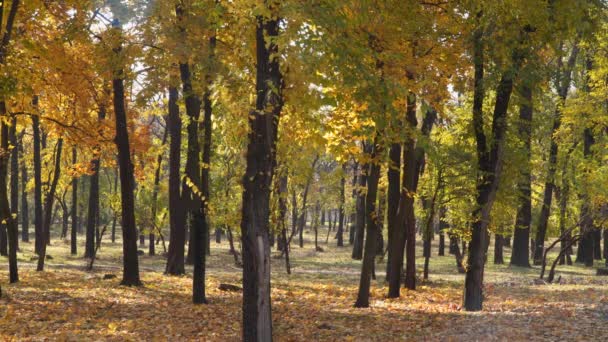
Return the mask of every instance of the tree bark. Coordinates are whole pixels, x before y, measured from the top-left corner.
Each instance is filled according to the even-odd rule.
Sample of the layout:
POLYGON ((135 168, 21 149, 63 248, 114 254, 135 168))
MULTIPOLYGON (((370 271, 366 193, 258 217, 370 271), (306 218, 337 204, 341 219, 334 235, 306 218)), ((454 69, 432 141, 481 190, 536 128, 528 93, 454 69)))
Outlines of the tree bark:
POLYGON ((371 152, 371 162, 369 165, 369 174, 367 181, 367 191, 365 201, 366 234, 365 247, 360 278, 358 296, 354 306, 358 308, 369 307, 369 296, 371 279, 374 268, 374 263, 377 252, 377 237, 379 233, 376 214, 376 202, 378 187, 378 183, 380 176, 380 165, 376 157, 382 154, 380 147, 375 140, 371 152))
POLYGON ((174 87, 169 87, 169 109, 167 119, 167 129, 170 135, 169 160, 169 207, 170 229, 170 240, 166 268, 165 272, 170 275, 181 275, 185 273, 184 257, 186 232, 185 228, 184 211, 182 201, 182 196, 180 191, 181 183, 180 171, 181 153, 181 134, 182 124, 177 103, 178 97, 178 90, 174 87))
MULTIPOLYGON (((28 176, 26 163, 22 161, 21 166, 21 205, 21 217, 22 227, 21 231, 22 235, 22 241, 29 242, 29 215, 28 194, 27 190, 28 176)), ((25 128, 20 135, 19 151, 24 156, 23 141, 23 137, 25 132, 25 128)))
MULTIPOLYGON (((355 219, 353 248, 351 257, 355 260, 361 260, 363 256, 366 217, 365 212, 366 208, 365 199, 366 197, 363 191, 365 189, 370 167, 368 163, 364 163, 359 167, 358 186, 356 197, 355 219)), ((363 147, 364 153, 370 153, 370 145, 364 142, 363 147)))
MULTIPOLYGON (((42 232, 43 236, 49 235, 52 221, 52 210, 55 197, 56 188, 58 183, 61 171, 61 158, 63 143, 63 139, 61 136, 57 142, 55 154, 55 162, 53 174, 53 178, 51 182, 50 188, 45 199, 44 218, 42 232)), ((44 271, 44 264, 46 256, 46 243, 42 243, 37 266, 37 271, 44 271)))
MULTIPOLYGON (((7 175, 9 160, 9 128, 6 122, 3 120, 0 123, 0 148, 3 152, 0 156, 0 218, 4 223, 3 225, 6 230, 6 234, 7 252, 9 260, 9 281, 11 284, 19 281, 18 273, 17 255, 18 243, 18 232, 17 221, 12 214, 10 209, 7 191, 8 189, 7 175)), ((6 116, 6 105, 4 100, 0 100, 0 120, 6 116)))
POLYGON ((257 57, 256 74, 256 105, 255 112, 249 114, 249 132, 246 159, 246 171, 243 180, 242 223, 241 222, 243 258, 243 341, 272 341, 272 326, 270 292, 270 248, 268 239, 269 233, 269 212, 270 190, 274 169, 275 149, 279 119, 283 103, 282 92, 283 83, 277 53, 276 39, 279 32, 280 20, 276 15, 277 8, 270 4, 269 11, 275 15, 267 17, 257 16, 256 39, 256 53, 257 57))
POLYGON ((345 184, 346 180, 345 178, 346 168, 346 164, 342 164, 342 175, 340 181, 340 198, 338 223, 338 227, 336 236, 337 240, 337 247, 344 247, 344 233, 345 207, 344 209, 345 203, 345 184))
POLYGON ((561 108, 565 103, 571 83, 572 73, 577 57, 579 51, 578 42, 575 42, 571 52, 566 67, 562 66, 562 59, 558 58, 558 79, 557 84, 560 101, 560 105, 556 106, 553 127, 551 133, 551 144, 549 154, 549 167, 546 179, 543 199, 535 240, 536 243, 534 251, 534 264, 541 264, 548 221, 550 215, 553 193, 555 186, 555 176, 557 163, 558 145, 555 134, 559 129, 561 125, 561 108))
MULTIPOLYGON (((41 248, 41 244, 45 243, 44 235, 42 235, 43 212, 42 203, 42 191, 41 168, 41 155, 40 132, 39 116, 36 115, 32 116, 33 136, 33 144, 34 190, 35 233, 35 250, 36 254, 40 254, 41 248)), ((37 107, 38 103, 38 97, 34 96, 33 103, 34 107, 37 107)))
MULTIPOLYGON (((126 108, 124 89, 124 73, 121 66, 114 73, 114 78, 112 82, 113 88, 113 102, 116 125, 116 133, 115 140, 118 151, 118 162, 120 174, 121 192, 121 213, 123 245, 123 278, 120 284, 128 286, 140 286, 141 284, 139 273, 139 264, 137 252, 137 232, 135 219, 134 192, 135 183, 134 176, 134 166, 131 160, 126 108)), ((117 47, 114 48, 115 55, 120 56, 123 44, 119 42, 117 47)), ((114 28, 118 31, 118 34, 122 34, 122 28, 119 26, 114 28)))
MULTIPOLYGON (((149 235, 149 255, 151 256, 155 255, 155 237, 156 221, 158 202, 157 204, 160 180, 161 169, 163 157, 163 153, 160 153, 157 157, 157 165, 155 170, 154 179, 154 184, 152 196, 152 201, 151 218, 152 226, 149 235)), ((162 142, 161 146, 165 146, 168 134, 168 128, 165 128, 163 135, 162 142)))
MULTIPOLYGON (((92 168, 91 169, 92 173, 89 177, 89 196, 87 216, 86 236, 85 241, 85 258, 92 258, 95 252, 95 246, 96 232, 98 227, 99 207, 100 196, 99 191, 99 177, 101 161, 100 158, 101 153, 100 146, 98 145, 94 147, 93 152, 94 157, 91 163, 92 168)), ((98 122, 101 123, 105 118, 106 114, 106 110, 103 106, 99 108, 98 117, 98 122)))
POLYGON ((490 148, 488 148, 484 131, 483 116, 483 105, 484 93, 483 79, 484 75, 483 30, 479 27, 474 33, 474 49, 475 83, 473 111, 473 124, 476 138, 478 159, 477 166, 479 177, 476 188, 476 202, 477 206, 472 215, 472 236, 468 252, 468 256, 463 304, 467 311, 478 311, 482 309, 483 295, 483 277, 488 239, 488 232, 487 227, 491 210, 494 202, 501 174, 502 152, 504 147, 507 124, 507 112, 515 78, 523 61, 523 55, 519 48, 515 49, 512 60, 513 65, 503 73, 496 90, 496 100, 494 109, 491 135, 489 140, 490 148))
MULTIPOLYGON (((17 138, 16 126, 17 122, 16 117, 13 116, 9 130, 9 140, 12 147, 10 157, 10 190, 11 188, 10 197, 10 206, 12 215, 15 220, 15 225, 18 225, 19 217, 19 149, 18 147, 20 142, 17 138)), ((18 239, 17 240, 16 250, 19 250, 18 239)))
MULTIPOLYGON (((70 241, 71 251, 71 255, 77 255, 77 240, 78 218, 78 177, 73 177, 72 182, 72 196, 71 225, 71 234, 70 241)), ((72 162, 74 166, 77 162, 77 148, 74 146, 72 150, 72 162)))
POLYGON ((532 118, 533 113, 532 90, 529 85, 524 84, 519 89, 522 100, 520 106, 518 134, 524 145, 523 149, 526 156, 526 163, 522 166, 521 175, 522 178, 518 185, 518 199, 519 201, 514 232, 513 248, 510 263, 511 265, 523 267, 530 267, 529 257, 530 253, 529 246, 530 228, 532 217, 531 208, 531 174, 530 170, 531 152, 531 140, 532 118))

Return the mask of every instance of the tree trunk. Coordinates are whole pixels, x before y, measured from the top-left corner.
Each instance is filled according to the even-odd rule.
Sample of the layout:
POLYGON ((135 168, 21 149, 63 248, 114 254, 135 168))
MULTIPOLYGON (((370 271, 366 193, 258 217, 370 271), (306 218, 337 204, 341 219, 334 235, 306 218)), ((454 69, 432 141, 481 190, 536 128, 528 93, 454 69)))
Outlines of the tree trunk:
MULTIPOLYGON (((363 190, 366 186, 368 176, 367 174, 370 168, 368 163, 363 163, 360 168, 358 178, 358 186, 356 200, 354 234, 353 248, 351 257, 355 260, 361 260, 363 256, 363 252, 365 232, 365 227, 366 217, 365 212, 366 208, 365 197, 363 190)), ((364 153, 370 153, 370 145, 363 142, 363 147, 364 153)))
POLYGON ((497 234, 495 235, 494 256, 494 264, 504 264, 503 254, 503 250, 504 238, 502 234, 497 234))
MULTIPOLYGON (((40 254, 41 246, 45 242, 44 235, 42 235, 43 210, 42 205, 42 190, 41 167, 41 155, 40 132, 39 116, 35 115, 32 116, 33 136, 33 144, 34 190, 35 232, 35 250, 36 254, 40 254)), ((36 95, 33 100, 33 104, 36 108, 38 104, 38 98, 36 95)))
POLYGON ((180 169, 181 155, 181 134, 182 124, 177 103, 178 97, 178 90, 174 87, 169 87, 169 110, 167 118, 167 129, 171 138, 169 150, 169 208, 170 230, 170 240, 166 268, 165 272, 170 275, 181 275, 185 273, 184 257, 186 232, 185 228, 184 211, 180 189, 181 185, 180 169))
MULTIPOLYGON (((160 236, 160 227, 157 227, 156 220, 158 203, 157 204, 160 180, 160 176, 163 157, 163 153, 160 153, 157 157, 157 165, 154 176, 154 186, 153 190, 152 199, 151 219, 152 225, 151 230, 149 234, 149 255, 151 256, 155 255, 155 232, 156 228, 159 229, 159 234, 160 236)), ((162 142, 161 146, 165 146, 168 135, 168 128, 165 128, 163 135, 162 142)))
MULTIPOLYGON (((72 199, 71 220, 72 218, 71 227, 71 236, 70 241, 71 251, 71 255, 77 255, 77 240, 78 218, 78 177, 73 177, 72 182, 72 199)), ((72 152, 72 162, 74 166, 77 162, 77 151, 76 147, 73 147, 72 152)))
POLYGON ((375 140, 371 152, 371 162, 369 165, 369 174, 367 182, 367 190, 365 202, 366 232, 367 239, 365 241, 365 247, 357 299, 354 306, 358 308, 369 307, 370 283, 374 266, 375 257, 377 253, 377 237, 379 233, 376 214, 376 202, 378 187, 378 183, 380 176, 380 165, 376 157, 382 154, 380 147, 375 140))
POLYGON ((303 248, 304 244, 303 237, 303 232, 305 227, 307 216, 307 200, 310 187, 314 174, 315 166, 319 158, 318 154, 313 161, 311 168, 311 173, 308 178, 305 187, 303 194, 301 212, 298 222, 299 244, 299 248, 303 248))
MULTIPOLYGON (((351 185, 352 185, 352 197, 356 202, 358 192, 357 189, 358 179, 358 175, 359 163, 355 161, 353 169, 353 176, 351 185)), ((349 244, 352 245, 354 244, 355 233, 356 227, 355 228, 356 220, 356 210, 353 210, 350 215, 349 240, 349 244)))
POLYGON ((572 73, 579 50, 578 46, 578 42, 575 42, 565 68, 563 67, 561 58, 558 59, 558 77, 557 86, 560 99, 560 105, 556 106, 553 127, 551 133, 551 144, 549 154, 549 167, 545 184, 544 195, 540 215, 536 232, 534 255, 534 264, 540 264, 542 260, 544 248, 544 241, 546 237, 546 233, 548 221, 550 214, 553 192, 555 185, 555 177, 557 162, 558 144, 555 132, 558 131, 561 125, 561 108, 565 103, 571 83, 572 73))
POLYGON ((337 247, 344 247, 344 231, 345 207, 344 209, 345 203, 345 184, 346 180, 345 178, 346 168, 346 164, 342 164, 342 175, 340 181, 340 197, 339 208, 338 227, 336 236, 337 240, 337 247))
MULTIPOLYGON (((583 192, 581 196, 582 207, 581 208, 581 235, 582 235, 579 246, 580 254, 580 261, 584 263, 588 267, 592 267, 594 263, 594 231, 592 211, 588 190, 583 187, 583 192)), ((585 128, 584 133, 584 146, 583 150, 584 158, 588 161, 592 158, 591 149, 595 141, 590 128, 585 128)), ((583 174, 590 174, 590 168, 586 165, 583 170, 583 174)), ((587 180, 587 177, 582 178, 587 180)))
MULTIPOLYGON (((86 236, 85 243, 85 258, 92 258, 95 252, 95 246, 96 232, 98 227, 99 207, 100 194, 99 193, 99 175, 101 168, 100 154, 101 154, 100 146, 94 146, 93 153, 94 158, 91 162, 92 169, 90 170, 94 173, 89 176, 89 196, 87 216, 86 236)), ((104 107, 100 107, 98 114, 98 122, 101 123, 105 119, 106 111, 104 107)))
MULTIPOLYGON (((414 197, 413 197, 416 180, 417 167, 415 145, 416 141, 413 134, 407 134, 403 149, 403 166, 404 170, 401 183, 402 188, 399 199, 396 220, 392 237, 392 241, 389 240, 390 262, 389 277, 389 287, 388 298, 396 298, 400 296, 401 275, 403 264, 403 252, 406 244, 406 240, 410 239, 409 251, 407 257, 409 267, 406 271, 407 282, 406 286, 410 289, 415 289, 415 218, 413 209, 414 203, 414 197), (407 270, 409 270, 409 277, 407 277, 407 270)), ((406 124, 413 131, 417 125, 415 102, 415 96, 408 96, 406 116, 406 124)))
MULTIPOLYGON (((123 247, 123 278, 121 284, 128 286, 140 286, 141 284, 139 273, 139 264, 137 252, 137 232, 135 219, 134 192, 135 183, 134 176, 134 166, 131 160, 129 137, 124 89, 124 73, 121 67, 114 73, 113 86, 113 102, 116 125, 116 133, 115 140, 118 151, 118 162, 120 174, 121 192, 121 211, 123 247)), ((115 55, 120 56, 122 48, 122 44, 119 40, 118 46, 114 48, 115 55)), ((118 34, 122 34, 122 27, 117 27, 118 34)))
POLYGON ((202 161, 203 165, 201 171, 202 193, 204 197, 203 202, 206 219, 206 228, 205 246, 206 254, 210 255, 209 223, 208 211, 207 209, 210 198, 210 176, 212 133, 212 111, 211 88, 213 81, 213 75, 212 70, 214 70, 216 41, 215 31, 209 39, 208 67, 205 76, 206 86, 203 98, 204 121, 202 122, 203 128, 203 136, 202 161))
MULTIPOLYGON (((45 199, 44 215, 44 219, 42 231, 42 236, 47 236, 50 232, 52 217, 52 211, 57 184, 59 180, 61 169, 61 158, 63 142, 63 138, 61 136, 57 142, 55 156, 55 162, 53 174, 53 179, 52 179, 49 191, 45 199)), ((46 243, 42 243, 37 266, 37 271, 44 271, 44 264, 46 256, 46 243)))
POLYGON ((0 123, 0 148, 2 152, 0 155, 0 218, 5 223, 1 225, 6 228, 6 241, 8 246, 9 268, 9 279, 10 283, 15 283, 19 281, 18 272, 17 256, 18 242, 18 232, 17 221, 11 213, 7 192, 8 188, 7 175, 9 160, 9 128, 6 122, 3 120, 6 115, 6 105, 4 101, 0 101, 0 119, 3 119, 0 123))
POLYGON ((394 248, 390 247, 395 243, 395 232, 400 226, 397 220, 397 212, 399 203, 400 191, 401 155, 401 145, 398 143, 394 143, 390 145, 389 154, 389 163, 387 173, 388 184, 387 189, 387 216, 388 226, 387 231, 388 238, 387 247, 388 253, 386 271, 386 276, 387 282, 390 277, 391 268, 390 264, 392 259, 392 252, 394 248))
MULTIPOLYGON (((27 167, 24 161, 21 165, 21 204, 21 219, 22 225, 21 229, 22 237, 22 241, 29 242, 29 216, 28 195, 27 188, 28 178, 27 167)), ((20 135, 19 151, 24 156, 23 141, 23 137, 25 132, 25 128, 20 135)))
MULTIPOLYGON (((18 148, 20 140, 17 139, 16 127, 17 123, 16 117, 13 116, 9 130, 9 137, 10 145, 12 146, 10 158, 11 169, 10 174, 10 208, 15 221, 14 225, 18 225, 19 207, 19 148, 18 148)), ((16 250, 19 250, 18 239, 17 240, 16 250)))
POLYGON ((272 182, 278 124, 283 103, 282 94, 283 81, 279 67, 278 48, 275 41, 278 36, 280 19, 276 15, 277 8, 271 5, 269 11, 275 14, 270 17, 257 16, 256 38, 257 68, 256 87, 256 111, 249 114, 249 133, 246 160, 246 171, 243 180, 242 223, 241 222, 243 259, 243 340, 247 342, 252 341, 272 341, 272 325, 270 295, 270 248, 268 240, 269 232, 269 215, 270 187, 272 182))
POLYGON ((531 209, 531 174, 530 170, 531 152, 531 140, 532 118, 533 113, 532 90, 528 85, 521 85, 520 90, 521 100, 519 118, 519 128, 518 126, 519 138, 524 142, 524 152, 526 156, 526 162, 522 167, 521 174, 522 178, 518 185, 518 197, 519 203, 516 218, 516 224, 514 230, 514 235, 512 254, 510 264, 515 266, 530 267, 529 257, 530 253, 528 241, 530 237, 530 228, 532 216, 531 209))
POLYGON ((489 141, 490 148, 488 149, 484 131, 483 114, 483 105, 484 93, 483 79, 484 75, 483 56, 482 29, 476 29, 474 44, 475 84, 473 111, 473 124, 476 137, 478 162, 477 166, 479 177, 476 188, 476 202, 477 206, 472 215, 472 236, 468 252, 467 269, 465 279, 464 306, 467 311, 478 311, 482 309, 483 295, 483 276, 486 257, 486 250, 488 238, 488 232, 487 227, 491 210, 494 202, 500 178, 502 159, 502 152, 504 147, 507 124, 507 111, 513 87, 513 83, 523 59, 522 52, 516 49, 513 54, 513 66, 508 70, 504 72, 497 87, 491 134, 489 141))

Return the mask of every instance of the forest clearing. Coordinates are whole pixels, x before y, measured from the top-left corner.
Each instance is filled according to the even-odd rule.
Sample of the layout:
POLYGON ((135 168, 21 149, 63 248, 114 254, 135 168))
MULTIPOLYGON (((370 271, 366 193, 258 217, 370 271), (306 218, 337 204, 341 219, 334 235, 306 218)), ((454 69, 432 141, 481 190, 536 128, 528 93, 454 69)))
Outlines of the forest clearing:
POLYGON ((93 340, 342 341, 608 340, 608 0, 0 0, 0 340, 93 340))

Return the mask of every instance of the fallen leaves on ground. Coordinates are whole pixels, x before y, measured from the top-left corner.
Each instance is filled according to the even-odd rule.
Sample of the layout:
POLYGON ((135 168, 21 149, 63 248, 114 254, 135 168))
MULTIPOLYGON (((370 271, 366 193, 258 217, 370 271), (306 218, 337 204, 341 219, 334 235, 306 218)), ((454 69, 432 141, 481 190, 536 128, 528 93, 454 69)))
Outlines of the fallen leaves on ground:
MULTIPOLYGON (((307 281, 297 277, 293 279, 281 278, 272 283, 274 334, 278 341, 344 340, 476 340, 558 340, 566 338, 580 340, 596 340, 608 337, 608 293, 606 284, 596 285, 496 286, 488 285, 484 312, 468 313, 460 309, 461 290, 458 284, 451 282, 422 283, 416 291, 403 290, 401 299, 385 299, 386 288, 381 286, 373 289, 370 309, 357 309, 353 307, 357 287, 307 281)), ((118 286, 119 279, 103 280, 103 273, 87 273, 76 270, 52 270, 41 273, 25 268, 21 273, 21 283, 2 286, 7 298, 0 299, 0 340, 36 340, 44 337, 53 340, 99 339, 104 340, 179 340, 184 339, 228 341, 241 340, 241 293, 218 291, 219 283, 239 283, 238 274, 211 276, 207 283, 209 305, 192 305, 190 295, 191 279, 187 277, 171 277, 153 272, 143 273, 144 288, 118 286)), ((0 277, 6 280, 6 271, 0 271, 0 277)))

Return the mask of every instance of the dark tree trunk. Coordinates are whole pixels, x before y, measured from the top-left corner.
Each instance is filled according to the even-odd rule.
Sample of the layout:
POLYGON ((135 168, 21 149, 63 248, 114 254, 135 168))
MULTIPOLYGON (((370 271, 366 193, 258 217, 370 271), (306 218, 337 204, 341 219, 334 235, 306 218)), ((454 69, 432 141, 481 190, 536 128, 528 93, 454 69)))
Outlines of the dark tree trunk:
MULTIPOLYGON (((113 102, 116 125, 116 133, 115 140, 118 151, 118 162, 120 174, 121 192, 121 212, 123 247, 123 278, 121 284, 128 286, 140 286, 141 284, 139 273, 139 264, 137 252, 137 232, 135 219, 134 192, 135 183, 134 176, 134 167, 131 159, 129 137, 124 89, 124 71, 120 68, 114 73, 113 86, 113 102)), ((122 49, 121 43, 113 49, 118 57, 122 49)), ((122 28, 116 28, 119 34, 122 34, 122 28)))
MULTIPOLYGON (((160 180, 161 169, 163 157, 163 153, 160 153, 157 157, 157 166, 155 171, 154 180, 154 186, 152 196, 152 201, 151 218, 152 226, 149 235, 149 255, 151 256, 155 255, 155 232, 158 228, 159 235, 161 235, 160 228, 156 225, 156 221, 158 202, 157 204, 160 180)), ((163 135, 162 142, 162 146, 166 145, 166 141, 168 136, 168 128, 165 128, 163 135)))
POLYGON ((510 264, 515 266, 530 267, 529 257, 530 253, 528 241, 530 237, 530 228, 532 216, 531 209, 531 174, 530 170, 531 150, 531 134, 533 109, 532 94, 532 89, 526 85, 521 85, 520 90, 521 100, 519 118, 519 125, 518 130, 520 139, 524 142, 524 152, 526 156, 526 162, 521 169, 521 174, 522 178, 518 185, 518 197, 519 203, 516 218, 516 224, 514 230, 514 237, 512 253, 510 264))
POLYGON ((275 149, 279 119, 283 103, 281 90, 283 85, 277 53, 276 37, 278 37, 280 19, 276 15, 277 8, 271 5, 269 11, 275 14, 270 17, 257 16, 256 41, 257 62, 256 87, 256 110, 249 115, 250 135, 249 133, 246 160, 246 171, 243 180, 242 223, 241 222, 243 259, 243 341, 272 341, 272 326, 270 292, 270 248, 268 240, 269 230, 269 212, 270 190, 274 169, 275 149))
MULTIPOLYGON (((588 267, 592 267, 594 263, 594 235, 595 235, 594 231, 592 211, 589 195, 587 191, 583 191, 581 198, 582 206, 580 216, 581 214, 581 235, 582 235, 579 246, 580 254, 581 255, 576 257, 588 267)), ((592 158, 591 149, 595 141, 590 128, 585 128, 584 133, 584 147, 583 151, 584 157, 588 162, 592 158)), ((590 170, 589 167, 584 167, 583 174, 589 174, 590 170)))
MULTIPOLYGON (((72 199, 71 220, 72 218, 71 227, 71 235, 70 240, 71 252, 72 256, 77 254, 77 240, 78 218, 78 178, 73 176, 72 183, 72 199)), ((74 166, 77 162, 77 151, 76 147, 73 147, 72 152, 72 162, 74 166)))
MULTIPOLYGON (((17 121, 14 116, 11 121, 11 125, 9 129, 9 136, 10 144, 12 147, 10 157, 10 190, 11 188, 10 197, 10 209, 15 221, 14 225, 18 225, 19 207, 19 150, 18 146, 20 141, 17 137, 16 129, 17 121)), ((18 242, 18 238, 16 248, 19 249, 18 242)))
POLYGON ((386 191, 380 191, 378 195, 378 206, 376 215, 377 219, 378 234, 377 235, 377 252, 376 252, 378 256, 382 256, 384 251, 384 238, 383 234, 384 224, 384 216, 386 205, 387 196, 386 191))
MULTIPOLYGON (((405 272, 407 279, 406 286, 410 289, 415 289, 415 218, 413 209, 414 203, 414 190, 416 179, 417 168, 415 147, 416 141, 412 133, 407 135, 403 148, 403 169, 400 194, 395 225, 391 240, 389 240, 390 260, 390 267, 388 276, 389 280, 389 287, 388 298, 396 298, 400 296, 401 274, 403 266, 404 256, 403 252, 408 238, 410 240, 409 252, 407 256, 409 267, 405 272), (407 278, 407 270, 411 272, 407 278)), ((406 116, 406 124, 413 131, 417 125, 415 102, 415 96, 408 96, 406 116)))
POLYGON ((303 194, 301 211, 298 223, 299 243, 299 247, 303 249, 304 243, 303 238, 303 234, 307 218, 307 200, 311 183, 313 179, 316 163, 318 162, 319 156, 317 155, 313 161, 311 168, 311 173, 308 178, 303 194))
POLYGON ((507 124, 507 111, 513 87, 513 83, 523 59, 522 52, 516 49, 513 54, 513 66, 503 73, 496 90, 496 100, 494 109, 491 135, 487 142, 484 131, 483 110, 484 88, 483 84, 484 72, 484 62, 482 36, 484 32, 478 28, 474 35, 474 49, 475 85, 473 111, 473 124, 476 138, 478 159, 477 163, 478 177, 476 189, 476 202, 477 206, 472 215, 472 237, 468 251, 468 255, 463 305, 467 311, 478 311, 482 309, 483 295, 483 277, 488 239, 487 225, 500 180, 501 162, 507 124))
MULTIPOLYGON (((412 291, 416 288, 415 259, 416 220, 414 210, 414 195, 416 191, 420 169, 415 137, 411 136, 406 139, 403 158, 405 174, 409 173, 412 175, 406 175, 403 181, 403 190, 400 197, 400 209, 403 219, 399 218, 400 223, 404 224, 405 240, 405 248, 406 264, 404 286, 412 291)), ((416 95, 410 92, 407 102, 407 107, 406 120, 409 127, 414 130, 417 125, 416 112, 416 95)), ((393 251, 393 253, 400 254, 399 252, 393 251)))
POLYGON ((445 216, 447 212, 447 208, 443 205, 440 209, 439 228, 439 239, 438 252, 438 256, 444 256, 445 254, 445 237, 446 231, 448 227, 448 223, 445 220, 445 216))
POLYGON ((504 239, 503 235, 499 234, 495 235, 494 256, 494 264, 504 264, 503 253, 503 249, 504 239))
MULTIPOLYGON (((55 162, 53 174, 53 179, 52 179, 49 191, 45 199, 44 216, 42 231, 43 236, 47 236, 50 231, 52 218, 52 211, 57 184, 59 180, 61 169, 61 158, 63 142, 63 138, 60 137, 57 142, 55 156, 55 162)), ((44 264, 46 256, 46 243, 42 243, 37 266, 37 271, 44 271, 44 264)))
POLYGON ((279 240, 279 245, 283 248, 279 248, 285 255, 286 270, 287 274, 291 274, 291 270, 289 258, 289 242, 287 236, 287 227, 285 222, 287 213, 287 191, 288 179, 287 172, 288 171, 284 170, 280 177, 278 186, 279 212, 279 221, 281 233, 279 240))
POLYGON ((11 284, 19 281, 18 273, 17 255, 18 243, 18 232, 17 221, 11 213, 7 191, 8 189, 7 175, 9 160, 9 128, 7 124, 4 120, 6 116, 6 105, 4 101, 0 101, 0 118, 2 121, 0 124, 0 148, 2 152, 0 156, 0 217, 3 222, 2 226, 6 228, 7 235, 5 239, 8 249, 7 253, 9 258, 9 280, 11 284))
MULTIPOLYGON (((366 197, 362 190, 365 188, 368 176, 367 174, 370 168, 369 163, 365 163, 360 166, 359 174, 357 178, 358 180, 358 191, 356 197, 355 219, 353 248, 351 257, 355 260, 361 260, 363 256, 366 217, 365 212, 366 208, 365 197, 366 197)), ((370 145, 363 142, 363 149, 365 153, 370 153, 370 145)))
MULTIPOLYGON (((113 211, 113 217, 111 231, 111 242, 115 244, 116 233, 117 217, 117 213, 113 211)), ((118 181, 119 177, 118 172, 118 168, 114 168, 114 182, 113 191, 115 194, 118 190, 118 181)))
POLYGON ((211 88, 213 81, 213 77, 212 70, 214 70, 216 40, 215 31, 209 39, 209 50, 207 71, 205 75, 206 86, 203 98, 203 108, 204 112, 203 123, 203 137, 202 160, 203 166, 201 172, 202 193, 204 197, 203 202, 206 219, 206 234, 205 236, 206 254, 210 255, 209 223, 208 211, 207 208, 210 198, 210 168, 212 136, 212 111, 211 88))
POLYGON ((178 90, 174 87, 169 87, 169 110, 167 120, 167 129, 170 135, 169 160, 169 207, 170 229, 170 241, 166 268, 165 272, 170 275, 181 275, 185 273, 184 257, 186 232, 185 228, 184 211, 180 190, 181 184, 180 170, 181 152, 181 134, 182 124, 177 103, 178 97, 178 90))
MULTIPOLYGON (((352 246, 354 243, 356 227, 356 207, 355 210, 351 212, 350 216, 349 239, 349 244, 352 246)), ((358 173, 359 165, 356 161, 353 168, 353 176, 351 186, 352 184, 352 197, 356 202, 358 192, 357 189, 357 185, 359 181, 358 177, 358 173)))
MULTIPOLYGON (((94 159, 91 162, 91 169, 92 173, 89 177, 89 196, 87 216, 86 236, 85 243, 85 251, 84 258, 93 258, 95 251, 95 242, 98 225, 99 209, 99 201, 100 197, 99 190, 99 176, 101 163, 100 158, 101 151, 99 146, 95 146, 93 150, 94 159)), ((98 114, 98 122, 101 122, 105 119, 106 113, 105 107, 100 107, 98 114)))
POLYGON ((205 264, 205 254, 206 220, 201 194, 196 189, 201 189, 201 175, 199 165, 200 146, 198 142, 198 122, 200 115, 200 101, 193 91, 191 80, 190 66, 186 63, 180 63, 180 71, 183 87, 183 92, 186 104, 186 112, 190 119, 187 127, 188 137, 188 143, 186 167, 185 171, 186 187, 182 195, 186 196, 184 200, 189 211, 190 227, 190 236, 189 253, 192 258, 192 264, 194 265, 193 286, 193 303, 206 303, 205 286, 204 282, 205 274, 204 264, 205 264))
POLYGON ((346 180, 345 178, 346 168, 346 164, 342 164, 342 174, 340 182, 340 199, 339 208, 338 227, 336 236, 337 240, 337 247, 344 247, 344 233, 345 207, 344 209, 345 201, 345 184, 346 180))
MULTIPOLYGON (((28 178, 27 167, 24 161, 21 165, 21 224, 22 241, 29 242, 29 214, 28 195, 27 188, 28 178)), ((24 128, 20 136, 19 150, 22 155, 24 155, 23 140, 25 130, 24 128)))
POLYGON ((551 144, 549 154, 549 167, 545 184, 544 195, 535 238, 536 244, 534 251, 534 263, 539 265, 542 261, 544 250, 544 241, 546 237, 546 233, 548 221, 550 214, 553 192, 555 185, 555 176, 557 163, 558 143, 555 133, 561 127, 561 109, 566 100, 571 83, 572 73, 579 50, 578 46, 578 42, 575 42, 568 60, 567 66, 563 67, 561 58, 558 59, 558 79, 557 84, 561 105, 556 106, 553 127, 551 133, 551 144))
POLYGON ((387 281, 390 277, 391 268, 390 264, 392 259, 392 252, 394 248, 390 248, 393 243, 394 245, 394 232, 401 227, 397 220, 397 212, 399 204, 400 190, 401 151, 401 145, 397 143, 393 143, 390 147, 389 154, 389 163, 387 173, 388 182, 387 193, 387 216, 388 226, 387 230, 388 242, 388 253, 386 269, 386 275, 387 281))
MULTIPOLYGON (((33 156, 34 166, 33 164, 34 172, 34 201, 35 223, 35 250, 36 254, 40 254, 41 248, 41 244, 45 243, 44 235, 42 235, 43 210, 42 205, 42 190, 41 167, 41 156, 40 131, 39 117, 35 115, 32 116, 33 136, 33 156)), ((38 105, 38 98, 36 95, 33 100, 34 107, 38 105)))
POLYGON ((357 299, 354 306, 360 308, 369 307, 370 284, 374 265, 375 257, 377 253, 377 237, 379 233, 376 214, 376 202, 378 187, 378 183, 380 176, 380 165, 376 157, 382 154, 380 147, 375 140, 372 147, 371 156, 371 162, 369 165, 369 174, 367 182, 367 192, 365 202, 366 234, 365 247, 357 299))

